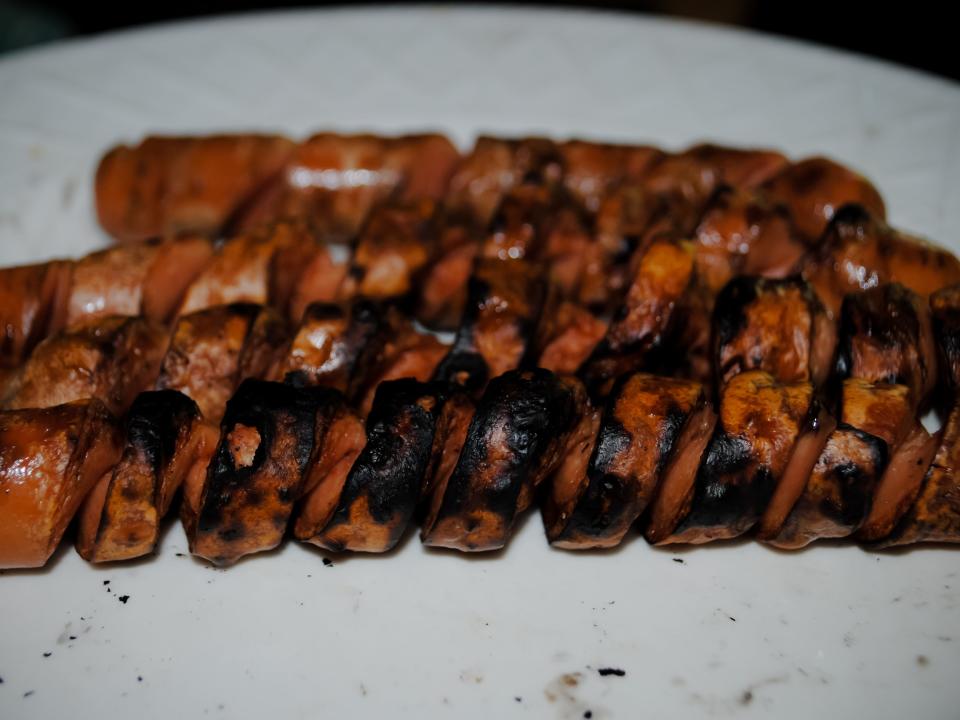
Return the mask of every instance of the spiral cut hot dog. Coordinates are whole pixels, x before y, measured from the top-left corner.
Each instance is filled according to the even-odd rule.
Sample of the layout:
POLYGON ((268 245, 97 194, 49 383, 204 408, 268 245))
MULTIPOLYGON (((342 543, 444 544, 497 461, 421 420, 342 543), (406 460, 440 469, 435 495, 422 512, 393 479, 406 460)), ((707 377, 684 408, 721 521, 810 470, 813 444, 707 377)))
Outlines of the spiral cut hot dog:
POLYGON ((77 551, 95 563, 151 554, 176 493, 191 552, 220 565, 278 546, 287 534, 331 551, 387 552, 415 522, 425 545, 469 551, 502 549, 523 512, 539 503, 549 543, 564 549, 613 547, 636 526, 651 543, 705 543, 749 534, 780 548, 800 548, 820 538, 850 538, 877 548, 925 541, 960 542, 960 409, 960 264, 950 253, 886 226, 881 196, 865 178, 822 157, 792 164, 779 153, 700 146, 675 154, 641 146, 484 138, 463 158, 442 136, 373 137, 320 134, 298 144, 279 137, 156 138, 108 153, 96 176, 101 223, 123 244, 80 259, 0 270, 5 341, 0 346, 0 567, 42 566, 79 510, 77 551), (947 419, 932 436, 917 418, 932 406, 947 419), (417 325, 455 331, 449 346, 417 325))

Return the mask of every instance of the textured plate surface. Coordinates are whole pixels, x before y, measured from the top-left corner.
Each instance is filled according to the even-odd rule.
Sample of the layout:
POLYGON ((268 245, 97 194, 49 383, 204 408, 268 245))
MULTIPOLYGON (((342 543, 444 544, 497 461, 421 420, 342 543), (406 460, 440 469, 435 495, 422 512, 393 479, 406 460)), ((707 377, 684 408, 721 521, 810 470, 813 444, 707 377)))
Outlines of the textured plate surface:
MULTIPOLYGON (((387 557, 337 557, 326 567, 319 552, 295 544, 221 572, 190 559, 179 526, 168 527, 158 558, 95 569, 64 546, 43 572, 6 572, 0 581, 0 717, 142 718, 535 717, 810 717, 957 718, 960 705, 960 553, 938 548, 882 555, 832 545, 786 555, 749 543, 684 551, 651 549, 636 537, 615 553, 572 554, 548 549, 537 516, 531 516, 503 554, 472 558, 424 550, 412 536, 387 557), (624 675, 598 673, 599 668, 622 668, 624 675)), ((87 251, 106 243, 92 215, 91 177, 103 149, 151 133, 275 128, 298 136, 320 128, 393 132, 436 127, 466 146, 479 131, 618 139, 677 147, 699 140, 776 146, 795 156, 823 152, 874 178, 886 197, 893 222, 960 250, 960 91, 957 86, 900 69, 815 48, 710 27, 607 15, 423 8, 415 10, 278 14, 169 26, 65 44, 0 60, 0 262, 7 264, 87 251)))

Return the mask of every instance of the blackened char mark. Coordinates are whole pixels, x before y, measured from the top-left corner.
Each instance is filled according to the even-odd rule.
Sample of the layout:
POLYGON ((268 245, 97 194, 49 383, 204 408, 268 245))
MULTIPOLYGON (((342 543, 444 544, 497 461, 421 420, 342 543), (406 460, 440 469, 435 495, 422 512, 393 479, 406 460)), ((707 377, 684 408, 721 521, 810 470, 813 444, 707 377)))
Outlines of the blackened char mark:
MULTIPOLYGON (((293 427, 294 466, 301 476, 310 458, 313 446, 316 411, 311 394, 302 392, 288 384, 249 379, 244 381, 227 404, 221 427, 221 440, 208 468, 206 485, 196 530, 201 534, 219 532, 226 539, 238 538, 244 534, 243 528, 230 523, 224 525, 225 511, 239 505, 257 506, 264 500, 261 491, 254 487, 254 481, 277 452, 275 447, 281 424, 293 427), (260 439, 250 464, 237 467, 226 434, 238 426, 254 427, 260 439)), ((292 496, 281 487, 277 487, 277 498, 283 506, 292 505, 292 496)))
POLYGON ((730 281, 717 296, 714 308, 713 321, 715 336, 715 343, 722 346, 728 344, 741 332, 747 323, 746 308, 755 301, 758 295, 758 278, 740 276, 730 281))
POLYGON ((852 457, 834 467, 832 473, 839 487, 842 500, 842 507, 832 512, 826 508, 827 514, 852 531, 860 526, 868 514, 876 485, 888 461, 888 447, 884 441, 870 434, 849 426, 838 426, 838 430, 847 433, 863 451, 856 457, 852 457))
POLYGON ((845 423, 840 423, 829 438, 811 474, 803 493, 794 506, 772 544, 781 548, 798 549, 820 539, 848 537, 860 527, 869 512, 876 486, 887 462, 888 451, 886 441, 845 423))
POLYGON ((856 377, 872 382, 903 384, 910 388, 915 405, 922 405, 936 378, 936 355, 927 306, 916 294, 898 283, 890 283, 859 293, 848 294, 841 307, 836 374, 839 378, 856 377))
MULTIPOLYGON (((623 536, 645 507, 650 498, 647 488, 639 487, 633 472, 625 475, 615 469, 624 462, 623 456, 637 440, 612 414, 613 402, 608 405, 587 471, 588 484, 586 489, 574 508, 567 526, 557 540, 571 539, 602 538, 612 535, 623 536), (645 492, 645 497, 638 496, 645 492)), ((688 416, 682 409, 670 402, 662 415, 656 442, 657 457, 655 474, 658 479, 672 454, 675 442, 688 416)), ((616 388, 611 397, 616 398, 619 394, 616 388)))
POLYGON ((388 550, 400 539, 417 506, 425 473, 430 462, 435 430, 446 387, 440 383, 422 383, 412 379, 402 379, 379 384, 367 424, 367 443, 351 469, 341 493, 336 511, 319 539, 321 544, 332 549, 361 550, 380 552, 388 550))
POLYGON ((562 534, 555 539, 563 540, 569 537, 603 537, 610 529, 632 521, 625 516, 632 515, 636 490, 630 477, 623 477, 612 470, 619 456, 629 448, 632 438, 620 422, 610 417, 605 417, 602 422, 597 441, 587 469, 587 487, 576 505, 562 534))
POLYGON ((199 410, 196 403, 184 394, 174 390, 159 390, 141 392, 132 405, 127 418, 126 429, 127 442, 143 452, 155 474, 159 475, 166 464, 173 455, 182 428, 199 418, 199 410))
POLYGON ((704 460, 699 472, 690 512, 677 529, 676 535, 699 528, 724 528, 738 534, 750 528, 759 518, 772 496, 775 486, 775 480, 768 467, 753 465, 751 447, 744 438, 730 435, 719 430, 710 443, 704 460))
POLYGON ((933 330, 940 350, 942 384, 950 390, 945 394, 950 400, 954 400, 954 393, 960 389, 960 285, 953 285, 934 293, 930 300, 933 330))
POLYGON ((558 451, 575 420, 574 397, 571 388, 547 370, 535 369, 528 371, 510 371, 492 380, 479 402, 456 467, 448 483, 435 523, 425 537, 425 543, 469 550, 490 550, 504 546, 517 515, 532 498, 532 490, 558 459, 558 451))

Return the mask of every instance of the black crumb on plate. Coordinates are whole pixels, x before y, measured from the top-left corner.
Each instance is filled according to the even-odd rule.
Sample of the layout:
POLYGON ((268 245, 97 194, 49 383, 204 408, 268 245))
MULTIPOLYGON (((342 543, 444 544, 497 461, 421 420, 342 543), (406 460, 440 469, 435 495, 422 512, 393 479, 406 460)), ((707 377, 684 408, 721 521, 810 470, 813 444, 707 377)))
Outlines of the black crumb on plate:
POLYGON ((673 558, 673 562, 681 564, 685 564, 685 560, 681 558, 673 558))
POLYGON ((138 675, 137 677, 137 681, 140 682, 144 681, 143 680, 142 676, 138 675))
POLYGON ((52 652, 43 652, 43 657, 45 658, 49 658, 52 654, 52 652))
POLYGON ((122 595, 117 598, 121 603, 126 604, 130 597, 129 595, 122 595))
POLYGON ((28 691, 23 694, 23 698, 27 698, 33 695, 35 691, 31 690, 29 691, 28 691))
POLYGON ((626 674, 625 670, 617 668, 606 667, 604 668, 599 668, 598 671, 599 675, 604 677, 612 675, 614 676, 621 677, 625 676, 626 674))
POLYGON ((593 715, 591 710, 587 710, 583 713, 583 717, 589 720, 593 715))
MULTIPOLYGON (((514 699, 517 703, 522 702, 522 697, 520 696, 515 696, 514 699)), ((2 682, 1 680, 0 682, 2 682)))
POLYGON ((324 557, 325 558, 322 558, 323 565, 327 567, 332 567, 334 563, 328 558, 324 557))

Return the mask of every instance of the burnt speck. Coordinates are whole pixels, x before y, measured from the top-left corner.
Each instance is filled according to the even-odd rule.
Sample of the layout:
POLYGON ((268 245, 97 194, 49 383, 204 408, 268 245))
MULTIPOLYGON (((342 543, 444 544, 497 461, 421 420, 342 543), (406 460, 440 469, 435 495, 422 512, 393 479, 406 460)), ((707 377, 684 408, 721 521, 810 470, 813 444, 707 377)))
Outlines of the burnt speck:
POLYGON ((143 680, 143 677, 139 675, 137 677, 137 681, 140 682, 144 681, 143 680))
POLYGON ((72 640, 76 640, 77 638, 77 636, 73 635, 71 635, 67 637, 69 638, 67 639, 72 640))
POLYGON ((733 622, 737 622, 736 618, 731 616, 727 616, 729 617, 727 618, 733 622))
POLYGON ((184 553, 178 552, 174 554, 177 557, 185 557, 186 555, 184 553))
POLYGON ((44 652, 43 655, 44 658, 48 658, 51 657, 52 653, 53 652, 44 652))
POLYGON ((27 698, 33 695, 35 691, 31 690, 24 693, 23 694, 23 698, 27 698))
POLYGON ((920 667, 927 667, 930 663, 928 657, 924 655, 918 655, 916 658, 916 664, 920 667))
POLYGON ((111 581, 109 580, 103 580, 102 583, 104 586, 108 586, 109 585, 111 581))
POLYGON ((618 677, 622 677, 626 675, 626 672, 622 669, 616 668, 607 667, 603 668, 598 668, 598 672, 600 676, 604 677, 612 675, 618 677))
POLYGON ((589 720, 593 715, 591 710, 587 710, 583 713, 583 717, 589 720))
POLYGON ((515 695, 514 700, 519 703, 522 702, 522 697, 520 696, 516 696, 515 695))
POLYGON ((128 595, 122 595, 117 598, 121 603, 126 604, 130 598, 130 596, 128 595))
POLYGON ((753 694, 751 690, 745 690, 742 694, 740 698, 740 704, 745 706, 750 704, 754 698, 753 694))
POLYGON ((328 558, 324 557, 325 558, 322 558, 323 565, 326 567, 331 567, 335 564, 328 558))
POLYGON ((672 558, 673 562, 680 564, 685 564, 685 560, 681 558, 672 558))

